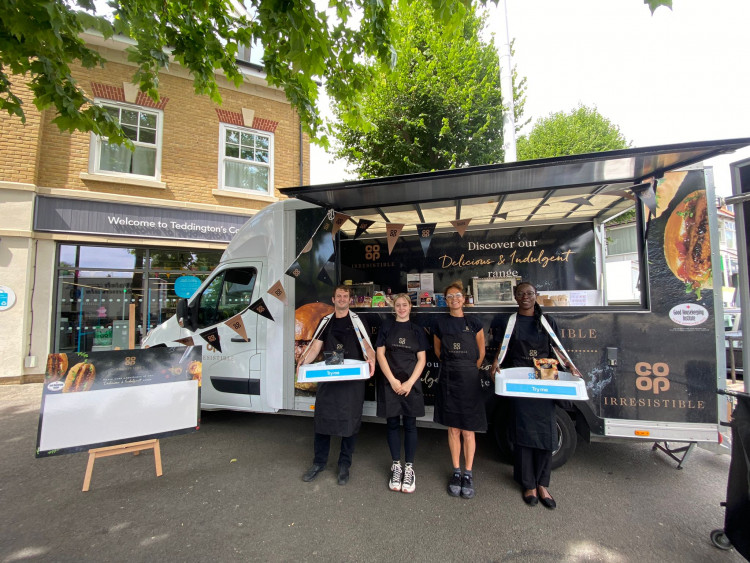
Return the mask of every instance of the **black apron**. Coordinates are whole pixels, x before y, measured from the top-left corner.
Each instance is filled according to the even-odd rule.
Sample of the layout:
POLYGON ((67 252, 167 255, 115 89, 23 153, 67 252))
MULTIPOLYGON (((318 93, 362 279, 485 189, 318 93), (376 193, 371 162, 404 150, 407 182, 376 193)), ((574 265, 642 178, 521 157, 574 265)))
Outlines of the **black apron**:
MULTIPOLYGON (((514 438, 515 445, 553 451, 557 448, 557 433, 555 423, 555 401, 550 399, 542 399, 522 398, 514 397, 513 404, 515 413, 514 438)), ((533 317, 526 317, 518 315, 513 334, 509 343, 508 353, 502 367, 533 367, 533 358, 554 358, 549 336, 545 330, 538 331, 533 317)), ((548 318, 554 330, 557 326, 548 318)))
POLYGON ((455 334, 443 333, 440 341, 441 365, 436 394, 434 421, 442 425, 463 430, 483 432, 487 431, 487 422, 480 380, 480 375, 476 363, 479 357, 475 333, 470 330, 455 334))
MULTIPOLYGON (((347 437, 358 433, 361 424, 366 384, 366 380, 355 380, 351 381, 320 382, 317 387, 314 416, 314 429, 316 433, 337 436, 347 437)), ((337 338, 332 330, 328 331, 324 344, 324 351, 343 351, 346 359, 364 360, 351 320, 348 316, 343 319, 332 318, 330 322, 342 323, 344 319, 348 322, 349 326, 345 326, 346 334, 345 338, 337 338)))
MULTIPOLYGON (((385 352, 386 360, 395 378, 404 383, 410 378, 417 363, 417 353, 419 349, 419 344, 414 325, 410 322, 395 322, 388 332, 385 344, 385 352)), ((408 396, 399 395, 394 392, 386 377, 380 373, 377 382, 377 409, 376 413, 378 417, 388 418, 397 416, 420 417, 425 415, 424 400, 421 380, 417 379, 408 396)), ((416 330, 424 330, 417 326, 416 330)))

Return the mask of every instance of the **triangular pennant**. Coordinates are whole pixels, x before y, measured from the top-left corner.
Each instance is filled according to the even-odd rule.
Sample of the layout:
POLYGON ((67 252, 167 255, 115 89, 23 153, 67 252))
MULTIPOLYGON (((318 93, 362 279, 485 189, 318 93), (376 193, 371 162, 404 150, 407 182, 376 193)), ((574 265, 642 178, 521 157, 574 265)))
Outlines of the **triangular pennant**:
POLYGON ((506 212, 504 213, 499 213, 492 216, 504 220, 508 218, 507 217, 508 213, 506 212))
POLYGON ((642 203, 650 210, 651 214, 656 215, 656 199, 653 184, 649 184, 645 189, 634 190, 635 194, 642 203))
POLYGON ((593 204, 587 199, 583 197, 578 197, 580 198, 575 198, 567 200, 564 200, 563 203, 568 203, 576 205, 586 205, 593 206, 593 204))
POLYGON ((352 238, 355 240, 375 223, 374 221, 364 219, 360 219, 358 222, 354 237, 352 238))
POLYGON ((176 340, 175 342, 182 344, 186 346, 195 346, 194 342, 193 337, 186 337, 176 340))
POLYGON ((389 254, 390 255, 395 244, 398 239, 403 228, 405 224, 386 223, 386 227, 387 239, 389 254))
POLYGON ((280 280, 279 280, 266 292, 275 297, 281 301, 285 304, 287 304, 287 296, 280 280))
POLYGON ((313 243, 313 239, 311 238, 307 243, 303 249, 302 249, 301 253, 303 253, 303 254, 308 252, 312 249, 313 243))
POLYGON ((297 260, 286 270, 286 274, 296 279, 300 276, 302 272, 299 264, 297 260))
POLYGON ((424 255, 426 257, 431 241, 433 235, 436 227, 436 223, 431 223, 427 224, 417 224, 417 230, 424 255))
POLYGON ((257 314, 262 316, 274 322, 274 319, 270 313, 262 298, 260 298, 249 307, 249 309, 257 314))
POLYGON ((461 237, 463 237, 471 220, 472 219, 464 219, 462 220, 450 221, 453 226, 461 237))
POLYGON ((336 212, 334 217, 333 224, 333 228, 332 235, 336 236, 335 235, 342 227, 350 217, 350 216, 343 213, 336 212))
POLYGON ((325 219, 321 226, 322 231, 331 233, 333 236, 333 225, 334 227, 333 219, 329 218, 325 219))
POLYGON ((211 329, 199 334, 206 342, 218 351, 222 352, 219 334, 218 333, 218 329, 215 327, 211 329))
POLYGON ((248 341, 245 325, 241 317, 241 314, 237 314, 229 319, 223 323, 233 330, 238 334, 246 341, 248 341))
POLYGON ((323 282, 329 285, 333 286, 334 284, 326 270, 326 269, 325 265, 320 271, 317 277, 318 280, 323 282))

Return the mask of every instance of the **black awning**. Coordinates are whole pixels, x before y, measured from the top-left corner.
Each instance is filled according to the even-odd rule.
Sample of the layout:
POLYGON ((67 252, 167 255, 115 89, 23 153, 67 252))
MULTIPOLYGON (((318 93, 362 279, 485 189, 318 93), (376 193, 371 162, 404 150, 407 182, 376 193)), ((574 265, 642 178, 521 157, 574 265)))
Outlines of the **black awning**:
POLYGON ((501 219, 507 225, 546 222, 601 220, 619 213, 633 205, 626 190, 651 178, 659 179, 666 172, 691 165, 750 145, 750 138, 742 138, 629 149, 441 171, 319 185, 284 188, 279 191, 285 195, 345 213, 380 221, 410 224, 430 222, 444 223, 454 219, 472 218, 472 225, 489 224, 501 219))

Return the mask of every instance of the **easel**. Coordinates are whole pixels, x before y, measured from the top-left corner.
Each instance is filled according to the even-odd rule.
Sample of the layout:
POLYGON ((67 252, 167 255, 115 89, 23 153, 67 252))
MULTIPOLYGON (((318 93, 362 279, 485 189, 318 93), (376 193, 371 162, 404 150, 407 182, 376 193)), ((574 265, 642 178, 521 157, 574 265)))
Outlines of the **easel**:
POLYGON ((138 456, 141 450, 154 449, 155 467, 157 477, 162 475, 162 465, 161 460, 160 447, 158 439, 152 439, 144 441, 92 449, 89 450, 89 456, 82 491, 84 492, 88 491, 90 484, 95 460, 102 457, 131 453, 138 456))

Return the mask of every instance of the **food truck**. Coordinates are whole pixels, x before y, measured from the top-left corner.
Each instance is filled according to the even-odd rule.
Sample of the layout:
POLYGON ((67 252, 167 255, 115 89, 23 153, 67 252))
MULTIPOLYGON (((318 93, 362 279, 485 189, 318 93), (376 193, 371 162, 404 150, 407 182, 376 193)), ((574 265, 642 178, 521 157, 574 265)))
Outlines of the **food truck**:
MULTIPOLYGON (((295 362, 324 314, 332 312, 331 295, 337 283, 351 287, 351 307, 369 327, 373 344, 379 327, 391 313, 388 303, 394 294, 409 293, 414 304, 412 318, 429 333, 437 317, 448 314, 441 291, 459 279, 469 295, 466 312, 484 324, 487 347, 484 369, 487 375, 510 315, 516 310, 512 289, 522 280, 535 284, 539 303, 560 327, 561 341, 584 377, 587 400, 559 402, 557 409, 559 445, 552 458, 556 468, 573 454, 578 439, 640 439, 658 443, 670 456, 697 443, 717 444, 727 411, 726 398, 716 395, 725 382, 721 281, 713 281, 712 267, 719 262, 716 210, 711 171, 702 167, 703 160, 750 145, 750 138, 631 149, 280 190, 289 198, 270 205, 247 222, 232 239, 217 268, 190 298, 180 303, 176 315, 154 329, 143 342, 144 347, 201 345, 203 363, 202 408, 280 413, 313 413, 316 385, 295 380, 295 362), (629 266, 609 269, 608 225, 627 212, 634 214, 635 225, 629 266), (628 300, 608 295, 609 277, 624 275, 633 289, 628 300)), ((502 452, 509 453, 507 399, 496 395, 486 378, 486 402, 492 432, 502 452)), ((439 363, 430 350, 422 378, 427 412, 421 423, 430 424, 439 363)), ((375 420, 375 385, 369 383, 364 408, 365 419, 375 420)))

